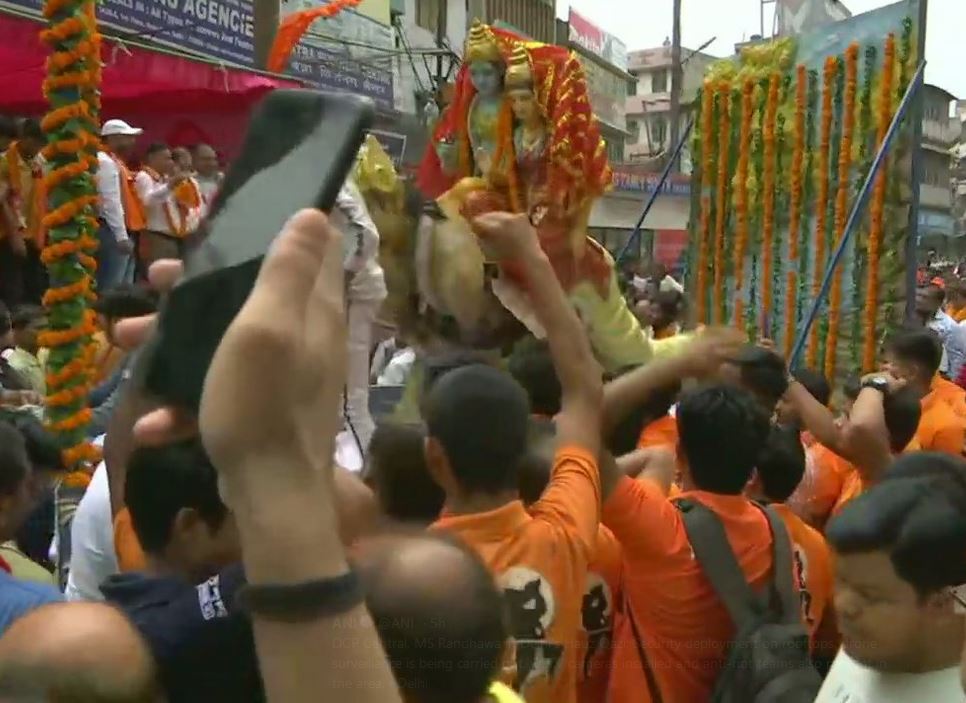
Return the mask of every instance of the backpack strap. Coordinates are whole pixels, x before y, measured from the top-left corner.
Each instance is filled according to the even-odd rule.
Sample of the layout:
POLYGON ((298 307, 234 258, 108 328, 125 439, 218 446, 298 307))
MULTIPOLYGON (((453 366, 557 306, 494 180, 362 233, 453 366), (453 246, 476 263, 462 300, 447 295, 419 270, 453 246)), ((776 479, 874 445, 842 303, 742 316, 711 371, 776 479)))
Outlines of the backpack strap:
POLYGON ((710 582, 718 598, 725 606, 738 631, 754 626, 759 620, 765 605, 762 599, 750 587, 729 543, 722 523, 714 512, 697 501, 685 499, 675 501, 681 512, 686 532, 693 552, 705 576, 710 582))
POLYGON ((786 624, 800 624, 802 615, 799 593, 793 578, 793 562, 791 540, 783 520, 773 507, 758 505, 768 520, 772 537, 773 569, 772 582, 773 588, 778 597, 781 609, 781 621, 786 624))
POLYGON ((651 703, 663 703, 661 691, 656 679, 654 671, 651 665, 644 646, 642 637, 638 628, 628 596, 625 588, 623 598, 624 612, 630 623, 633 637, 634 638, 639 658, 649 691, 651 703))

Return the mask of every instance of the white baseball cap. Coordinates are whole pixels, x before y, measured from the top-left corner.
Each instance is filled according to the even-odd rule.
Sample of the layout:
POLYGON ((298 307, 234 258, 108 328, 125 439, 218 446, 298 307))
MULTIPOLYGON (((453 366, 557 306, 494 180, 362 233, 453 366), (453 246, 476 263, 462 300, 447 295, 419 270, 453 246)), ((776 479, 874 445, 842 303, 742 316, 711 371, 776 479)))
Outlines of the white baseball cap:
POLYGON ((143 134, 143 129, 133 127, 123 120, 117 119, 112 119, 105 122, 102 127, 101 136, 105 137, 110 136, 136 136, 143 134))

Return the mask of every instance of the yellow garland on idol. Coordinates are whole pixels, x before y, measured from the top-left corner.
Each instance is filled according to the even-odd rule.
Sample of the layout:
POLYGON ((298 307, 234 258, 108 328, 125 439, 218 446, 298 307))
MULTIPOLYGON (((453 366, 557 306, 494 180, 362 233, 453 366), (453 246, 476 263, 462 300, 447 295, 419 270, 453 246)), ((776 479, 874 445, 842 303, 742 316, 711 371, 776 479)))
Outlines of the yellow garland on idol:
POLYGON ((42 225, 48 231, 47 244, 41 255, 50 275, 50 287, 42 300, 48 312, 49 328, 38 338, 41 345, 50 349, 47 365, 47 424, 62 446, 64 463, 71 472, 65 481, 69 485, 85 485, 89 480, 89 465, 98 459, 100 452, 85 439, 89 421, 88 396, 92 381, 94 350, 95 316, 88 304, 94 299, 93 274, 95 269, 97 193, 94 178, 97 166, 99 94, 101 80, 100 37, 96 24, 94 0, 46 0, 42 11, 49 24, 39 38, 50 49, 42 91, 51 107, 41 124, 49 140, 43 153, 50 167, 44 181, 49 206, 42 225))

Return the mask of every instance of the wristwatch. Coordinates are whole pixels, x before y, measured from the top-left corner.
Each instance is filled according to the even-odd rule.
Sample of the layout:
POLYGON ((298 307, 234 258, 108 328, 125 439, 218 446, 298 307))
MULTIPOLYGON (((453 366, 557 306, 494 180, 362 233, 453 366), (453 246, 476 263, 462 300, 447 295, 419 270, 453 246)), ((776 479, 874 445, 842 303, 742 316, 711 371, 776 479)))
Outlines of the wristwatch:
POLYGON ((884 394, 888 393, 890 388, 888 380, 880 376, 867 379, 863 382, 861 386, 863 389, 868 388, 878 391, 884 394))

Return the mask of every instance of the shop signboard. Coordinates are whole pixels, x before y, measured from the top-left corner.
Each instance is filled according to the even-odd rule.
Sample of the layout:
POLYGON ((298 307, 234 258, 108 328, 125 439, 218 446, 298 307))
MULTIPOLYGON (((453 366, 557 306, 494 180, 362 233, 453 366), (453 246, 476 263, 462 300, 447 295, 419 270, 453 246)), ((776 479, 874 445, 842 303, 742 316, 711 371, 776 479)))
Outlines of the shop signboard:
MULTIPOLYGON (((639 173, 632 170, 615 166, 613 176, 613 186, 615 190, 627 192, 635 192, 647 194, 653 193, 658 186, 661 173, 639 173)), ((662 186, 660 191, 662 195, 689 197, 691 193, 691 179, 686 176, 670 176, 662 186)))
POLYGON ((579 46, 621 70, 626 72, 628 68, 627 48, 625 44, 618 38, 602 30, 571 8, 569 14, 569 41, 579 46))

